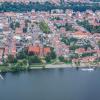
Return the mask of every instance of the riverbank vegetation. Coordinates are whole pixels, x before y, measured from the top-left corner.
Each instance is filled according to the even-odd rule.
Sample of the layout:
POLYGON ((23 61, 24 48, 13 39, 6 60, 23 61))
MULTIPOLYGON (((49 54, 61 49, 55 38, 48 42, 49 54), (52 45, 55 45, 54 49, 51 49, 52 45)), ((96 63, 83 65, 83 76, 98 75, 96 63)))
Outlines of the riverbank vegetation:
POLYGON ((17 57, 15 57, 12 55, 8 55, 8 58, 6 59, 4 59, 4 61, 2 65, 0 67, 0 71, 4 72, 11 71, 13 72, 18 71, 28 70, 40 67, 43 68, 45 68, 45 64, 49 64, 53 63, 56 58, 56 53, 55 53, 53 48, 51 48, 51 52, 46 55, 42 57, 40 57, 40 56, 33 53, 28 53, 27 49, 24 49, 15 56, 17 57))
MULTIPOLYGON (((61 56, 58 57, 55 52, 53 48, 51 48, 51 53, 49 53, 46 55, 42 57, 33 53, 27 53, 29 52, 25 49, 24 49, 15 56, 17 57, 11 56, 13 55, 8 55, 8 57, 6 60, 5 58, 2 65, 0 65, 0 72, 9 72, 7 71, 15 72, 28 70, 41 68, 41 69, 43 68, 44 69, 46 65, 51 64, 51 66, 53 65, 66 64, 67 67, 67 64, 71 66, 72 68, 73 64, 72 59, 75 58, 77 59, 80 58, 86 57, 88 54, 88 56, 92 56, 94 54, 92 53, 85 53, 80 55, 75 53, 73 53, 67 56, 69 56, 69 59, 65 58, 67 57, 61 56)), ((100 59, 97 59, 97 60, 93 62, 90 62, 87 64, 91 65, 89 64, 93 65, 92 64, 96 65, 95 64, 97 65, 99 61, 100 63, 100 59)), ((80 62, 76 62, 75 65, 77 66, 81 66, 81 63, 80 62)))
POLYGON ((76 2, 72 3, 74 2, 66 3, 67 4, 63 3, 59 4, 61 5, 56 5, 49 2, 42 3, 36 2, 37 3, 30 2, 27 4, 20 2, 22 3, 15 2, 17 3, 7 2, 3 2, 5 3, 1 3, 0 6, 0 12, 12 12, 10 11, 15 12, 25 12, 32 11, 34 9, 36 11, 50 11, 54 9, 61 9, 65 11, 67 9, 71 9, 75 11, 79 11, 94 10, 92 11, 100 10, 100 7, 98 3, 91 3, 93 4, 85 3, 74 3, 76 2))

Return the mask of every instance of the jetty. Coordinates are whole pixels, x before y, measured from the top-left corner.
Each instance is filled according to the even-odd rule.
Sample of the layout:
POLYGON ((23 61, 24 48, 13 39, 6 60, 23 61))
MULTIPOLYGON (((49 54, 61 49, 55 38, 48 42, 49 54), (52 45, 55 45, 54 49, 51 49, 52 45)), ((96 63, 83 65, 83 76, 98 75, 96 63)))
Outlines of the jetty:
POLYGON ((3 77, 0 73, 0 77, 3 81, 5 79, 3 77))

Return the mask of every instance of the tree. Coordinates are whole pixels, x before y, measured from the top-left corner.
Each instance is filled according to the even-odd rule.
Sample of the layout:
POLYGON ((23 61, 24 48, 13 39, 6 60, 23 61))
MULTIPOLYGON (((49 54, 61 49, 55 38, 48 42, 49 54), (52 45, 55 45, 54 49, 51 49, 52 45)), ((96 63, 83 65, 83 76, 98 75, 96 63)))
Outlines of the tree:
POLYGON ((71 25, 67 23, 66 22, 65 27, 66 31, 74 31, 75 29, 71 26, 73 25, 71 25))
POLYGON ((100 41, 98 41, 98 45, 100 49, 100 41))
POLYGON ((50 63, 51 62, 51 58, 49 54, 47 55, 46 55, 45 59, 47 63, 50 63))
POLYGON ((26 33, 27 32, 27 28, 25 26, 23 29, 23 33, 26 33))
POLYGON ((43 21, 39 23, 39 26, 41 30, 45 33, 50 33, 50 29, 48 25, 48 24, 43 21))
POLYGON ((65 37, 62 37, 61 42, 64 42, 66 45, 70 45, 70 41, 65 37))
POLYGON ((89 31, 89 32, 94 33, 100 33, 100 26, 94 26, 89 23, 88 20, 83 20, 85 21, 77 21, 77 23, 89 31))
POLYGON ((79 48, 79 46, 77 45, 72 45, 72 47, 71 45, 69 49, 71 50, 75 50, 79 48))
POLYGON ((79 55, 76 53, 72 53, 71 55, 70 53, 70 57, 69 55, 70 59, 77 58, 75 59, 79 58, 79 55))
POLYGON ((27 57, 25 52, 24 51, 23 49, 22 51, 17 54, 17 59, 25 59, 27 57))
POLYGON ((50 55, 51 59, 56 59, 57 56, 55 52, 53 51, 51 51, 50 55))
POLYGON ((14 56, 10 54, 9 56, 8 54, 7 62, 10 63, 16 63, 17 61, 17 60, 14 56))
POLYGON ((15 26, 13 22, 11 23, 10 24, 10 28, 12 28, 12 30, 15 30, 15 26))
POLYGON ((19 28, 20 27, 20 23, 19 22, 15 22, 15 28, 19 28))
POLYGON ((80 56, 82 57, 93 56, 94 53, 90 52, 92 53, 84 53, 80 56))
POLYGON ((25 59, 23 59, 23 64, 26 65, 27 65, 27 60, 25 59))
POLYGON ((15 29, 20 27, 20 23, 18 22, 11 22, 10 25, 10 29, 11 27, 14 31, 15 29))
POLYGON ((63 56, 59 56, 59 60, 62 62, 64 62, 64 57, 63 56))
POLYGON ((14 72, 18 71, 22 71, 26 69, 26 67, 25 67, 23 62, 21 61, 19 62, 15 65, 16 66, 11 67, 11 70, 14 72))
POLYGON ((79 40, 77 38, 71 37, 70 38, 66 37, 62 37, 61 42, 63 42, 67 45, 71 45, 69 44, 74 43, 74 44, 79 40))
POLYGON ((35 56, 30 56, 29 59, 29 64, 37 63, 41 63, 41 60, 38 56, 34 55, 35 56))

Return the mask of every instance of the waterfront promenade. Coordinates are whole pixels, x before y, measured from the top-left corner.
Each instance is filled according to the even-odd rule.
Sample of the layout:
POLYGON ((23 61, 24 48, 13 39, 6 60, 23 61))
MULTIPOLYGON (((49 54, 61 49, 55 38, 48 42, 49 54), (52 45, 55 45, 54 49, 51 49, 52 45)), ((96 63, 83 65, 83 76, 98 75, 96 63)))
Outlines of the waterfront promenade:
MULTIPOLYGON (((28 70, 41 69, 56 69, 63 68, 61 69, 65 68, 63 69, 68 68, 77 68, 75 69, 82 68, 100 68, 100 64, 79 64, 81 65, 75 64, 67 64, 63 63, 60 63, 56 64, 34 64, 30 66, 27 66, 27 68, 23 70, 24 72, 24 70, 28 70)), ((3 66, 3 69, 1 66, 0 73, 5 72, 15 72, 9 68, 11 67, 9 67, 5 66, 7 67, 3 66)), ((18 71, 22 71, 22 70, 16 70, 18 71)))

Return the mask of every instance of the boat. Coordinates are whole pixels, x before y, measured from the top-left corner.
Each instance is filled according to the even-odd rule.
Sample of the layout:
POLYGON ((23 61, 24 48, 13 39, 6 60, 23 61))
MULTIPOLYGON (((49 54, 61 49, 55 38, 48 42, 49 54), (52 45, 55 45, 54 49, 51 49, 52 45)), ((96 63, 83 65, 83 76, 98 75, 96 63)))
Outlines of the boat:
POLYGON ((80 70, 85 71, 91 71, 89 72, 94 71, 94 68, 83 68, 80 70))

